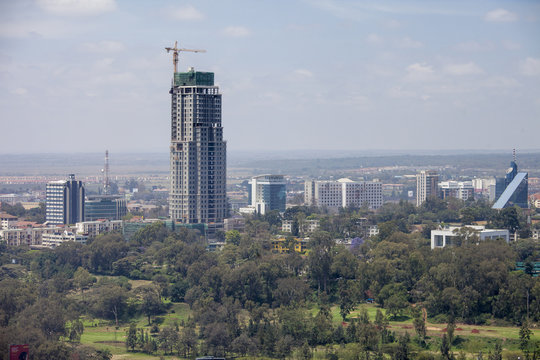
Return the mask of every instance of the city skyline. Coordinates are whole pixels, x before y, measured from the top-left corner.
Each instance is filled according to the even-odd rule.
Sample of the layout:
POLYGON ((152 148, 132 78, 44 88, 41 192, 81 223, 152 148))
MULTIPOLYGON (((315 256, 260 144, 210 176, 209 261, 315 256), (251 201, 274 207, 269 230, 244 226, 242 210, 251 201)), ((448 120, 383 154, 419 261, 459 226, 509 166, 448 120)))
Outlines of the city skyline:
POLYGON ((374 5, 364 1, 312 0, 288 2, 161 2, 154 4, 121 0, 73 1, 38 0, 0 3, 0 100, 2 121, 0 128, 5 135, 0 153, 87 152, 166 152, 170 117, 167 95, 171 69, 170 56, 163 49, 178 40, 181 47, 207 49, 207 54, 180 54, 179 72, 193 66, 198 70, 220 73, 218 84, 228 101, 223 110, 224 137, 231 151, 328 150, 496 149, 516 146, 523 149, 539 148, 535 136, 540 130, 540 45, 537 40, 540 28, 540 4, 530 1, 439 2, 435 4, 423 1, 392 2, 374 5))

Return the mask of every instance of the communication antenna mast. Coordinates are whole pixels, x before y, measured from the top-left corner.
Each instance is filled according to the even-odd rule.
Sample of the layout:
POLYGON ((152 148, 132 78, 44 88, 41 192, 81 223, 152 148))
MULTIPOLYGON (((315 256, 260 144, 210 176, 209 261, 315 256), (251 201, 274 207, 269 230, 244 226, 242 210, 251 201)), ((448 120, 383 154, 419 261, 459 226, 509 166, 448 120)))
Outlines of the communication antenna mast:
POLYGON ((513 152, 513 161, 516 162, 516 150, 514 147, 513 152))
POLYGON ((109 169, 109 155, 108 150, 106 150, 105 155, 105 164, 103 172, 104 173, 103 182, 103 191, 104 195, 109 195, 110 191, 109 169))
POLYGON ((175 41, 175 43, 174 47, 167 47, 166 46, 165 51, 166 49, 168 54, 171 50, 173 53, 173 57, 174 73, 178 72, 177 71, 177 68, 179 56, 179 52, 183 51, 186 52, 204 53, 207 51, 205 50, 200 50, 190 49, 178 48, 177 41, 175 41))

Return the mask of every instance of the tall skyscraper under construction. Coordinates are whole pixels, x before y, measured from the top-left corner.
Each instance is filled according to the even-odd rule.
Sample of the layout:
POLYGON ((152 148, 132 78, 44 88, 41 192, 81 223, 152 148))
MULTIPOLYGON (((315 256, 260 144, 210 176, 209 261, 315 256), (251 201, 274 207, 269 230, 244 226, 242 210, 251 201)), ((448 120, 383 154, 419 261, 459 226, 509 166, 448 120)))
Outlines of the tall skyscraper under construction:
POLYGON ((171 131, 169 212, 171 219, 182 223, 191 224, 199 223, 214 224, 221 224, 226 214, 226 143, 223 139, 223 131, 221 121, 221 95, 218 87, 214 85, 214 73, 196 71, 191 67, 188 72, 177 72, 178 51, 190 51, 185 49, 178 49, 175 44, 175 48, 166 48, 173 51, 175 70, 171 90, 171 131))

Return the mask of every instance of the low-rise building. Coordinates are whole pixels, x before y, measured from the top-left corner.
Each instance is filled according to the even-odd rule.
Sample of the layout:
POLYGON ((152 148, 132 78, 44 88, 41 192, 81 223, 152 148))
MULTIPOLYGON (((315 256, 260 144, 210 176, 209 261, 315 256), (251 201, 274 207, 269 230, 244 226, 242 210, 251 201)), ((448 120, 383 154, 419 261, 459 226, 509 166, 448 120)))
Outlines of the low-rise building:
POLYGON ((244 218, 240 216, 224 219, 224 231, 228 231, 232 230, 243 231, 243 230, 245 226, 245 220, 244 218))
MULTIPOLYGON (((431 247, 432 249, 455 245, 455 239, 458 235, 459 230, 465 227, 449 226, 435 230, 431 230, 431 247)), ((504 229, 487 229, 483 226, 477 226, 470 225, 466 227, 472 229, 478 236, 478 241, 503 238, 506 242, 510 242, 510 234, 508 230, 504 229)))
MULTIPOLYGON (((303 228, 298 230, 301 231, 299 232, 306 234, 311 233, 315 231, 319 228, 321 222, 317 219, 311 219, 307 220, 307 219, 300 224, 298 225, 303 228)), ((282 232, 292 232, 292 228, 293 226, 294 220, 283 220, 282 223, 282 232)))
POLYGON ((73 232, 67 230, 61 233, 43 234, 41 246, 45 247, 54 248, 64 243, 69 241, 73 241, 78 243, 85 244, 88 238, 88 236, 80 234, 77 234, 73 232))
POLYGON ((292 243, 288 242, 286 238, 283 237, 272 240, 272 250, 277 253, 285 253, 290 251, 289 246, 293 244, 295 252, 299 253, 303 253, 307 250, 308 240, 299 238, 294 238, 292 243))
POLYGON ((123 220, 98 220, 96 221, 88 221, 76 223, 76 234, 83 234, 89 237, 95 237, 101 234, 109 232, 123 232, 123 220))
POLYGON ((31 227, 23 228, 15 228, 3 230, 0 230, 0 237, 5 241, 7 245, 12 246, 19 246, 24 245, 33 246, 42 244, 42 238, 44 234, 52 234, 61 232, 65 230, 65 227, 60 227, 54 226, 52 227, 43 227, 35 228, 31 227))
POLYGON ((15 223, 19 220, 18 219, 17 217, 10 214, 4 213, 0 213, 0 230, 6 230, 14 227, 15 223))

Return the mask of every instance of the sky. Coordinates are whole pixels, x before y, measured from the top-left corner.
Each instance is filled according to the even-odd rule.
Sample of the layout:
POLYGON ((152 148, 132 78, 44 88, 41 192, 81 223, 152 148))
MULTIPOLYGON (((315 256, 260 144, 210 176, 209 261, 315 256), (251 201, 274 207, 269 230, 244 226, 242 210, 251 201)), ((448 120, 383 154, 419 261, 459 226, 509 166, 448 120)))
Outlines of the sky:
POLYGON ((250 0, 148 1, 126 0, 0 0, 0 153, 61 153, 84 152, 168 152, 170 139, 170 85, 173 71, 172 56, 163 49, 177 41, 182 48, 205 49, 207 53, 180 53, 180 71, 192 66, 197 70, 215 72, 215 80, 223 96, 223 128, 229 151, 349 150, 460 150, 540 149, 540 1, 455 0, 451 1, 250 0))

